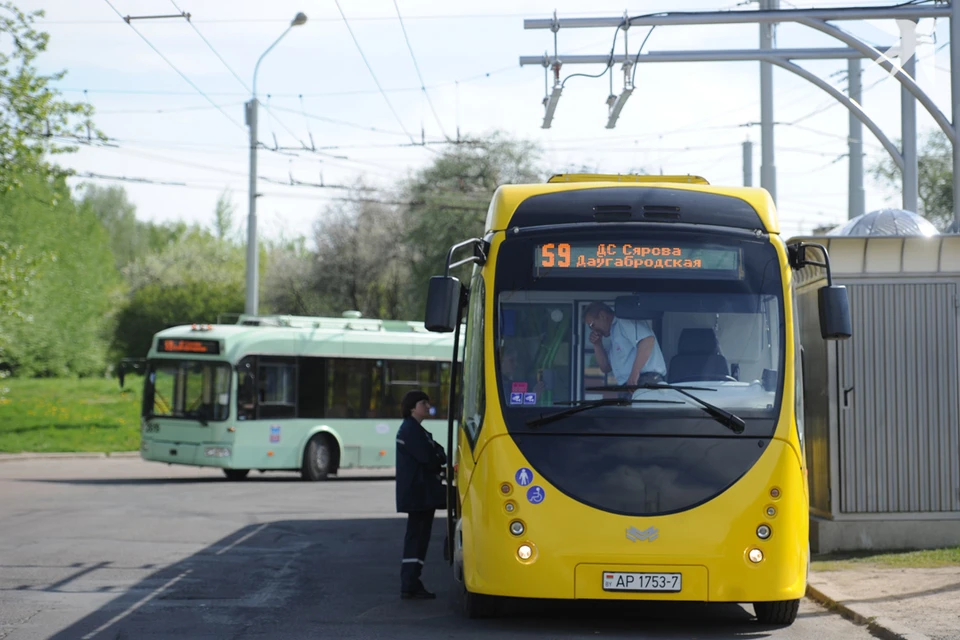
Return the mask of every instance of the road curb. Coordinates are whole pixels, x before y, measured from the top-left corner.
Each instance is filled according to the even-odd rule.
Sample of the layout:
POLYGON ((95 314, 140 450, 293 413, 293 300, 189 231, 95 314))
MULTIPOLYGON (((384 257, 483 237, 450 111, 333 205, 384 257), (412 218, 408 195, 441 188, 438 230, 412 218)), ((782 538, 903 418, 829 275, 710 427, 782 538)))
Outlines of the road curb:
POLYGON ((828 595, 820 589, 808 583, 806 595, 829 609, 858 624, 866 626, 874 635, 885 640, 931 640, 930 637, 907 628, 896 622, 882 616, 876 615, 867 606, 859 606, 855 609, 828 595))
POLYGON ((128 452, 58 452, 36 453, 0 453, 0 463, 33 460, 50 460, 77 459, 138 458, 141 454, 137 451, 130 451, 128 452))

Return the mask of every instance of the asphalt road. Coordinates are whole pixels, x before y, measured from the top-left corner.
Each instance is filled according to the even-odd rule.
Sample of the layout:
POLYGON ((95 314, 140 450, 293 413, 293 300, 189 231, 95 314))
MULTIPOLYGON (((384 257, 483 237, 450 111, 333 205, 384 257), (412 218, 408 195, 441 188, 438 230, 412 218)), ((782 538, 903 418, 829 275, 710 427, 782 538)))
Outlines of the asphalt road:
POLYGON ((365 639, 494 638, 815 638, 819 640, 872 638, 867 631, 804 599, 797 622, 784 630, 760 626, 752 618, 752 606, 667 603, 652 605, 608 606, 604 603, 523 601, 512 603, 501 619, 472 621, 458 615, 459 595, 442 556, 442 526, 437 521, 423 581, 440 596, 434 601, 401 601, 398 596, 403 520, 394 512, 392 475, 381 473, 354 474, 324 483, 304 483, 291 474, 256 475, 242 483, 226 482, 218 472, 145 463, 135 459, 9 461, 0 465, 0 640, 51 638, 59 640, 177 638, 365 639))

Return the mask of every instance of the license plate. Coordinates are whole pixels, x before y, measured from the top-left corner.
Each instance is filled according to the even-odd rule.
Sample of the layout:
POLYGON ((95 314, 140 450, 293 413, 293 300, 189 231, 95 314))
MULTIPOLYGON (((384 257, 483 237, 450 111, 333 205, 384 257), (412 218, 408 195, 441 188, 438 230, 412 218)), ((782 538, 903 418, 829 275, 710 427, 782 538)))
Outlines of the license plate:
POLYGON ((678 573, 617 572, 603 572, 603 589, 607 591, 673 592, 681 592, 682 574, 678 573))

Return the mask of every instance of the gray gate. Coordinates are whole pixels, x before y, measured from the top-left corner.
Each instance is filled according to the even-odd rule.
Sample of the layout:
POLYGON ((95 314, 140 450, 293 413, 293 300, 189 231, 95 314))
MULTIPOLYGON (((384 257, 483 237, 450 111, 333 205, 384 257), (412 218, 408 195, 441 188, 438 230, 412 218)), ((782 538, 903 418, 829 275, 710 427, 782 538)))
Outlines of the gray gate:
POLYGON ((960 507, 960 386, 958 374, 958 287, 956 283, 900 283, 848 284, 854 337, 838 344, 837 398, 839 407, 840 512, 854 514, 959 511, 960 507))

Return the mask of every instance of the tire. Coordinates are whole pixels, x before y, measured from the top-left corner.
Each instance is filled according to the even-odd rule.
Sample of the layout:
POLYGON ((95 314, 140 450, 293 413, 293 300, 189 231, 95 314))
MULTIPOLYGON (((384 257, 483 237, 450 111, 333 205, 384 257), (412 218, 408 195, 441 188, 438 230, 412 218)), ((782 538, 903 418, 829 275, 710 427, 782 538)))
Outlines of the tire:
POLYGON ((758 622, 765 625, 786 626, 791 625, 795 620, 797 616, 799 607, 799 599, 782 601, 762 602, 753 603, 756 616, 758 622))
POLYGON ((464 615, 470 619, 480 619, 497 617, 499 606, 499 598, 483 594, 478 594, 469 592, 464 585, 462 596, 462 606, 464 615))
POLYGON ((301 479, 312 481, 324 480, 330 475, 335 474, 337 469, 338 453, 338 448, 333 438, 324 434, 318 434, 309 441, 305 450, 301 471, 301 479))
POLYGON ((250 469, 223 469, 224 474, 228 480, 233 481, 238 481, 245 480, 249 473, 250 469))

